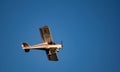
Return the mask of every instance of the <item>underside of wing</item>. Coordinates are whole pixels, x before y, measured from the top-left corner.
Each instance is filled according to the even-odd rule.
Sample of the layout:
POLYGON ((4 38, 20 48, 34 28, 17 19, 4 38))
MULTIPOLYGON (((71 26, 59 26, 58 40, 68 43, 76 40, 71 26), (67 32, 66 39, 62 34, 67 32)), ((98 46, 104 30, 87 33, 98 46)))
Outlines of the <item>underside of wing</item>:
POLYGON ((56 50, 54 49, 50 49, 46 50, 46 53, 49 60, 54 61, 58 61, 58 56, 57 58, 56 50))
POLYGON ((50 31, 48 26, 43 26, 45 27, 40 28, 40 31, 42 39, 44 43, 53 44, 53 42, 50 31))

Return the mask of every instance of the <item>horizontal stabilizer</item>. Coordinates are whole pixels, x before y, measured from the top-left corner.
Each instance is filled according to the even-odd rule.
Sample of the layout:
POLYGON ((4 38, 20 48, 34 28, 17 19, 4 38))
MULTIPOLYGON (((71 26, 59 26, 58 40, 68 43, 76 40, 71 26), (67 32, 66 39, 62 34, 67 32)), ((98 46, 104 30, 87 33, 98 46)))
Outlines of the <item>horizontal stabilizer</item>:
POLYGON ((29 52, 31 50, 29 49, 24 49, 25 52, 29 52))

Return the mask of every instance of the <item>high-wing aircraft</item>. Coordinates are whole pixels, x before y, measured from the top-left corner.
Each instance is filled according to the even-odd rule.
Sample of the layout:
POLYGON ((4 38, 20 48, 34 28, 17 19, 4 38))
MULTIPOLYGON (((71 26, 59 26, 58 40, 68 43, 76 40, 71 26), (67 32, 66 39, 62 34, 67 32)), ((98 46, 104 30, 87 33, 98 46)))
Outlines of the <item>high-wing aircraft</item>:
POLYGON ((58 44, 54 43, 52 38, 51 35, 50 30, 48 26, 44 26, 39 29, 40 31, 40 32, 42 39, 43 43, 39 44, 38 44, 31 46, 24 42, 23 41, 22 46, 25 51, 25 52, 29 52, 31 49, 44 50, 46 51, 46 54, 49 60, 52 61, 58 61, 57 52, 62 48, 62 44, 58 44))

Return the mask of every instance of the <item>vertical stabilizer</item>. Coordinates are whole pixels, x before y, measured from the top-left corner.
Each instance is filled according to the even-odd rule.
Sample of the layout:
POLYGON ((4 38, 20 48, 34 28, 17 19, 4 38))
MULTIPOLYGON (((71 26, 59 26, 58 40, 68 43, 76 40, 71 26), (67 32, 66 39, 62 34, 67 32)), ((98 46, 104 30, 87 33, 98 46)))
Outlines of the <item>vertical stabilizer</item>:
POLYGON ((22 46, 25 51, 25 52, 29 52, 31 50, 27 48, 30 46, 28 44, 24 42, 23 44, 22 42, 22 46))

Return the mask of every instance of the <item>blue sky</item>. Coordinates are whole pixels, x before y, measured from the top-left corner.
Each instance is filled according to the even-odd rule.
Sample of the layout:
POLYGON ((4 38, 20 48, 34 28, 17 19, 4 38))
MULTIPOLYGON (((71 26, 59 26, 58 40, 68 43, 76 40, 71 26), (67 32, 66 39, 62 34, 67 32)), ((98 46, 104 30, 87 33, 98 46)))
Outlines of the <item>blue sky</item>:
POLYGON ((0 44, 1 48, 0 53, 0 72, 46 72, 50 71, 55 72, 120 72, 120 4, 119 6, 120 2, 119 0, 0 0, 0 44), (58 63, 53 61, 48 61, 44 51, 35 50, 28 53, 26 53, 22 50, 21 46, 21 42, 27 42, 31 45, 37 44, 42 42, 39 31, 39 27, 43 26, 46 25, 50 26, 53 38, 55 42, 60 43, 61 39, 63 41, 64 45, 63 49, 58 53, 59 59, 58 63))

